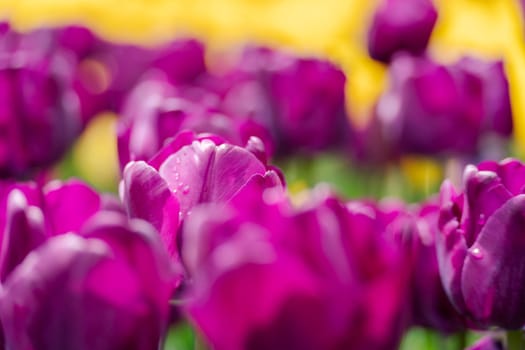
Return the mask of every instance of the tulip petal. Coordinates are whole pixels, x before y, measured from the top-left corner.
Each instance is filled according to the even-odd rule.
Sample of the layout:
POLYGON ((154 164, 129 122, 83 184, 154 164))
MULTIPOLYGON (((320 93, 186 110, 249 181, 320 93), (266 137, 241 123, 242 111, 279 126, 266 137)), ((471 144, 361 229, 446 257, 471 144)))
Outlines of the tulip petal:
POLYGON ((164 213, 164 207, 167 201, 172 195, 166 183, 157 172, 155 169, 143 161, 129 162, 124 170, 123 177, 122 195, 124 198, 124 202, 127 206, 128 214, 132 217, 140 218, 149 222, 160 232, 162 228, 164 216, 170 214, 170 220, 175 221, 174 225, 178 226, 178 217, 179 215, 177 206, 173 204, 170 209, 174 211, 169 213, 164 213))
POLYGON ((0 280, 4 282, 13 269, 20 264, 31 251, 43 243, 46 239, 44 216, 38 207, 29 206, 26 199, 20 190, 16 189, 10 192, 7 202, 7 211, 6 216, 7 220, 5 229, 3 236, 2 248, 0 256, 0 280))
POLYGON ((525 315, 523 311, 525 307, 523 296, 525 292, 525 256, 523 253, 525 249, 525 195, 518 195, 507 202, 492 214, 481 231, 475 243, 469 248, 463 269, 462 290, 467 308, 476 319, 483 323, 492 323, 510 329, 519 329, 525 324, 525 315))
POLYGON ((265 166, 251 153, 240 147, 229 145, 216 146, 212 141, 204 140, 199 142, 195 141, 190 145, 182 147, 179 151, 168 157, 159 169, 159 174, 166 182, 171 190, 178 199, 183 217, 187 215, 196 204, 204 202, 212 202, 227 201, 255 174, 265 175, 266 171, 265 166))
POLYGON ((45 205, 44 209, 46 217, 54 235, 70 232, 78 232, 86 221, 97 212, 99 211, 101 204, 101 199, 98 193, 82 182, 77 180, 71 180, 62 184, 58 182, 52 183, 45 188, 45 205))
POLYGON ((464 177, 466 201, 463 213, 462 224, 465 230, 467 245, 471 246, 488 218, 501 206, 512 197, 512 194, 506 189, 498 175, 491 171, 479 171, 475 166, 467 166, 464 177))

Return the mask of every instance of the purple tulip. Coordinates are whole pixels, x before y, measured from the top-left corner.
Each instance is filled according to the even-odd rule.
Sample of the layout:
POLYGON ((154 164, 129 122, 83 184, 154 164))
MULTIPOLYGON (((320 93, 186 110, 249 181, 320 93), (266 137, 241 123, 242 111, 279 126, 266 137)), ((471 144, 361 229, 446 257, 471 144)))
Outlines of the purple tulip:
POLYGON ((154 68, 162 71, 171 82, 177 84, 192 83, 202 75, 208 72, 205 63, 205 48, 203 43, 195 39, 179 39, 154 49, 155 56, 152 61, 150 68, 154 68))
POLYGON ((300 151, 316 151, 338 145, 346 135, 349 125, 345 111, 344 87, 346 78, 341 69, 329 62, 316 58, 300 58, 281 52, 259 47, 248 47, 244 52, 234 68, 224 78, 226 87, 223 93, 223 109, 228 114, 249 116, 267 128, 271 133, 277 145, 277 153, 282 154, 300 151))
POLYGON ((194 206, 201 203, 214 202, 226 202, 259 178, 267 179, 268 187, 282 186, 282 180, 277 169, 267 166, 264 162, 265 158, 264 148, 259 140, 255 138, 251 139, 246 148, 224 143, 222 139, 216 136, 196 135, 190 132, 185 132, 180 134, 169 143, 153 158, 147 163, 143 161, 130 162, 124 170, 120 193, 130 216, 144 219, 152 223, 161 234, 172 256, 177 256, 176 235, 180 222, 190 214, 194 206))
POLYGON ((254 204, 245 200, 225 206, 211 205, 198 205, 184 224, 181 250, 182 258, 190 276, 187 312, 214 349, 394 349, 402 333, 407 276, 400 260, 400 249, 378 230, 381 226, 374 216, 373 209, 356 203, 348 207, 328 194, 315 199, 306 207, 296 212, 284 201, 282 196, 268 191, 252 196, 254 204))
POLYGON ((64 154, 81 131, 82 123, 74 97, 69 89, 73 66, 66 56, 58 52, 51 54, 43 55, 39 47, 31 47, 29 40, 19 42, 13 52, 4 52, 5 56, 0 63, 0 98, 3 102, 0 111, 0 177, 24 176, 39 168, 50 166, 64 154))
POLYGON ((230 117, 220 112, 217 105, 219 97, 198 87, 191 91, 185 88, 174 86, 165 78, 157 76, 145 79, 135 87, 126 100, 122 115, 118 122, 117 130, 120 164, 122 169, 131 160, 148 160, 156 154, 169 139, 175 137, 180 131, 189 130, 199 133, 212 133, 224 137, 230 144, 245 145, 253 135, 265 141, 265 146, 270 148, 269 136, 262 126, 251 120, 230 117))
POLYGON ((72 53, 79 59, 83 59, 100 50, 104 44, 102 40, 92 31, 87 27, 76 25, 70 25, 64 27, 55 29, 56 42, 59 47, 72 53))
POLYGON ((464 331, 467 325, 467 321, 456 310, 449 300, 441 281, 436 253, 435 238, 439 231, 438 227, 439 205, 438 200, 432 199, 414 208, 400 210, 397 216, 388 227, 394 236, 398 237, 402 245, 406 250, 406 257, 412 270, 412 295, 409 299, 412 305, 412 321, 415 326, 427 327, 445 333, 464 331))
POLYGON ((426 49, 438 16, 437 11, 431 0, 382 0, 373 17, 371 25, 368 34, 368 51, 371 57, 375 59, 386 63, 390 62, 396 52, 404 51, 417 55, 423 53, 426 49))
POLYGON ((512 117, 508 92, 508 84, 500 62, 489 63, 468 58, 448 66, 436 63, 427 58, 402 55, 396 57, 390 67, 391 85, 379 100, 376 113, 381 124, 383 138, 391 148, 403 153, 440 154, 445 153, 474 154, 479 150, 484 139, 493 135, 508 137, 512 129, 512 117))
POLYGON ((459 311, 465 314, 480 328, 498 326, 507 329, 520 329, 525 323, 525 307, 522 296, 525 292, 525 257, 522 253, 525 246, 523 237, 525 166, 517 160, 508 159, 499 163, 493 162, 483 162, 476 167, 471 165, 465 169, 463 181, 464 193, 457 193, 449 181, 444 182, 441 189, 441 209, 439 221, 440 233, 436 239, 439 266, 442 282, 449 297, 459 311))
POLYGON ((4 282, 11 272, 31 251, 39 246, 51 237, 69 232, 78 232, 91 217, 101 210, 107 210, 115 212, 124 212, 121 208, 106 197, 100 195, 83 183, 77 180, 70 180, 64 183, 56 182, 49 183, 42 189, 33 184, 5 184, 0 190, 0 228, 2 233, 0 256, 0 280, 4 282))
POLYGON ((80 100, 84 118, 88 119, 95 114, 106 110, 120 112, 127 94, 148 70, 158 71, 173 83, 182 84, 187 84, 191 83, 207 70, 204 64, 204 49, 203 44, 193 39, 178 39, 167 44, 149 48, 128 44, 116 44, 90 37, 88 33, 80 28, 65 28, 60 33, 58 38, 59 44, 75 53, 78 59, 78 63, 74 88, 80 100))
POLYGON ((169 310, 169 301, 177 281, 177 274, 152 227, 143 221, 133 220, 128 223, 126 218, 120 214, 106 212, 97 215, 81 230, 80 235, 66 234, 52 238, 34 251, 15 269, 6 282, 0 298, 0 315, 2 320, 7 348, 15 350, 75 349, 106 350, 132 349, 143 350, 157 349, 165 331, 169 310))

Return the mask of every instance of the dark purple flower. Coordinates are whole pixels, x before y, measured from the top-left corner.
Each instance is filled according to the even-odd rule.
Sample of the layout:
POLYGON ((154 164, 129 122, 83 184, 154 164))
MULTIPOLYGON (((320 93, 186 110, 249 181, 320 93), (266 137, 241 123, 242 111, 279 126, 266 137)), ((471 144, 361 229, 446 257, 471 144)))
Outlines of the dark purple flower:
POLYGON ((271 132, 279 154, 301 151, 316 151, 338 145, 347 134, 349 125, 345 111, 345 99, 344 89, 346 78, 341 69, 330 62, 312 57, 308 58, 296 57, 290 54, 259 47, 248 47, 243 53, 233 69, 224 77, 223 108, 227 114, 248 116, 264 126, 271 132))
POLYGON ((94 53, 102 49, 104 42, 95 33, 85 26, 75 25, 71 25, 55 29, 56 42, 59 47, 66 50, 71 53, 80 60, 85 58, 94 53))
POLYGON ((36 169, 50 166, 64 154, 81 131, 82 123, 75 97, 70 89, 73 65, 66 56, 59 52, 44 54, 39 47, 31 46, 28 39, 19 41, 11 52, 4 52, 4 56, 0 63, 0 98, 3 102, 0 108, 0 177, 26 176, 36 169))
POLYGON ((469 317, 479 327, 498 326, 507 329, 520 329, 525 323, 525 305, 522 296, 525 292, 525 257, 523 253, 525 242, 523 235, 525 195, 525 166, 517 160, 509 159, 499 162, 483 162, 476 167, 471 165, 465 169, 463 181, 463 193, 457 193, 452 184, 446 180, 441 189, 441 209, 439 221, 441 233, 436 237, 437 252, 441 277, 445 290, 457 309, 469 317))
POLYGON ((157 349, 165 331, 169 310, 169 301, 177 281, 177 274, 153 228, 145 222, 138 220, 129 221, 121 214, 105 212, 97 215, 81 230, 80 235, 66 234, 52 238, 34 251, 14 270, 4 285, 0 300, 0 315, 2 320, 7 348, 30 350, 63 349, 118 350, 131 349, 144 350, 157 349))
POLYGON ((360 204, 346 205, 330 195, 323 195, 301 210, 295 212, 280 194, 268 190, 252 197, 253 203, 246 200, 228 205, 198 205, 185 222, 182 232, 182 258, 190 276, 187 312, 215 349, 394 349, 398 343, 404 326, 403 321, 407 276, 400 259, 400 250, 384 233, 384 227, 376 220, 374 209, 360 204))
POLYGON ((196 135, 190 132, 183 132, 166 145, 160 152, 147 163, 143 161, 130 162, 124 169, 120 192, 128 212, 130 216, 144 219, 152 223, 159 231, 173 256, 177 256, 176 241, 176 234, 180 221, 190 214, 194 206, 201 203, 229 201, 244 188, 260 177, 267 179, 268 187, 283 186, 277 169, 266 165, 264 149, 259 139, 253 138, 246 148, 224 143, 222 139, 216 136, 196 135))
MULTIPOLYGON (((203 44, 193 39, 178 39, 167 44, 149 48, 128 44, 116 44, 105 41, 97 42, 91 47, 84 50, 90 54, 80 56, 76 73, 75 90, 80 99, 84 117, 88 118, 97 113, 107 110, 115 112, 120 112, 127 94, 147 71, 154 70, 160 73, 173 83, 180 84, 187 84, 191 83, 207 70, 204 64, 204 49, 203 44)), ((61 44, 73 49, 77 54, 80 48, 74 47, 71 39, 78 36, 88 44, 88 38, 86 33, 70 30, 61 34, 61 44)))
POLYGON ((432 0, 382 0, 374 14, 368 34, 368 51, 371 57, 375 59, 386 63, 390 62, 395 53, 402 51, 406 51, 416 55, 423 53, 426 49, 438 15, 432 0))
POLYGON ((376 114, 382 126, 382 137, 393 150, 402 153, 439 154, 447 153, 474 154, 479 150, 484 139, 493 135, 508 137, 512 129, 512 117, 508 92, 508 85, 501 62, 484 62, 468 58, 451 65, 442 65, 424 57, 413 57, 406 55, 400 55, 395 58, 390 67, 391 85, 378 101, 376 114))
POLYGON ((154 57, 149 68, 154 68, 159 70, 164 73, 171 82, 177 84, 192 83, 202 75, 208 72, 205 63, 205 48, 203 43, 195 39, 178 39, 161 46, 154 49, 154 57))
POLYGON ((437 199, 432 199, 414 208, 400 210, 399 214, 389 226, 389 231, 400 239, 400 242, 405 249, 409 265, 412 270, 412 295, 409 299, 412 305, 412 321, 414 325, 431 328, 444 333, 451 333, 465 330, 467 322, 456 310, 450 301, 444 289, 441 281, 436 253, 435 241, 436 235, 440 233, 438 227, 439 205, 437 199))

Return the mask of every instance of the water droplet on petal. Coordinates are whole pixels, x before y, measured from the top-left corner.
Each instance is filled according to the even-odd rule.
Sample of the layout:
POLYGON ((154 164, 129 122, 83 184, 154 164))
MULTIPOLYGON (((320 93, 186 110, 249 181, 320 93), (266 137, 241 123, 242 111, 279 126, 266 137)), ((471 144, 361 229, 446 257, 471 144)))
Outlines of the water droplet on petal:
POLYGON ((175 157, 175 163, 180 164, 181 163, 181 159, 179 157, 175 157))
POLYGON ((183 187, 182 192, 184 194, 188 194, 190 190, 190 187, 191 186, 187 185, 183 187))
POLYGON ((479 259, 481 259, 483 256, 483 254, 480 248, 476 247, 470 251, 470 252, 474 258, 479 259))
POLYGON ((178 180, 180 178, 180 174, 177 172, 175 172, 174 175, 175 180, 178 180))

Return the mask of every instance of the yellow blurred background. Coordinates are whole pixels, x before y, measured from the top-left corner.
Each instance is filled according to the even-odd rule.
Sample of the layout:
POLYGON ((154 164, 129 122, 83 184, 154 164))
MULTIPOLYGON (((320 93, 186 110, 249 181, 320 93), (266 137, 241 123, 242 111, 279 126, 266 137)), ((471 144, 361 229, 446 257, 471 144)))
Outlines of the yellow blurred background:
MULTIPOLYGON (((378 0, 0 0, 0 11, 17 29, 26 30, 40 26, 73 23, 84 23, 103 36, 111 40, 148 44, 158 43, 180 35, 192 35, 203 39, 212 50, 223 49, 248 40, 266 44, 290 47, 298 52, 325 56, 340 64, 347 74, 348 106, 354 119, 358 122, 365 118, 385 83, 385 67, 368 58, 364 41, 368 24, 378 0)), ((434 0, 438 7, 439 19, 431 41, 430 50, 435 57, 445 61, 463 54, 474 54, 478 56, 504 59, 511 86, 511 97, 515 119, 515 143, 518 154, 525 154, 525 88, 525 51, 521 10, 518 0, 434 0)), ((96 144, 82 139, 75 152, 86 153, 85 158, 93 153, 92 147, 111 148, 112 137, 111 130, 104 136, 102 131, 111 129, 111 117, 106 116, 95 126, 96 144)), ((96 158, 89 167, 97 166, 96 158)))

